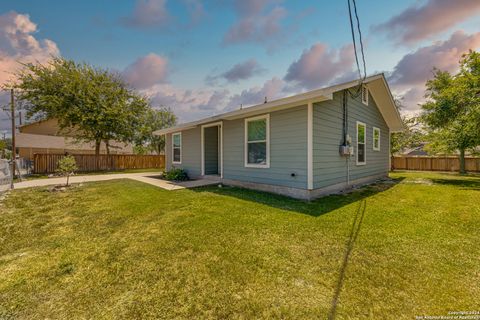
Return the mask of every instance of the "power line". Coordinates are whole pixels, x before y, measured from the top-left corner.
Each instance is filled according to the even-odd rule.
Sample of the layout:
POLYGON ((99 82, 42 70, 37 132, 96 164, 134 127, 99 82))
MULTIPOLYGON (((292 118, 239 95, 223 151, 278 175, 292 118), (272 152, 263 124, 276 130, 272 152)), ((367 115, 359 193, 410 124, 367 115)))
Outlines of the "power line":
POLYGON ((355 93, 354 94, 350 93, 353 98, 357 98, 361 93, 361 85, 365 80, 367 74, 364 50, 362 36, 358 14, 356 5, 356 1, 354 0, 347 0, 349 14, 349 18, 351 31, 352 39, 354 50, 355 59, 358 72, 359 80, 359 84, 355 93), (363 69, 363 77, 362 72, 359 61, 357 50, 357 43, 355 35, 355 30, 353 20, 351 5, 351 1, 352 1, 353 5, 357 28, 359 36, 360 52, 362 57, 363 69))

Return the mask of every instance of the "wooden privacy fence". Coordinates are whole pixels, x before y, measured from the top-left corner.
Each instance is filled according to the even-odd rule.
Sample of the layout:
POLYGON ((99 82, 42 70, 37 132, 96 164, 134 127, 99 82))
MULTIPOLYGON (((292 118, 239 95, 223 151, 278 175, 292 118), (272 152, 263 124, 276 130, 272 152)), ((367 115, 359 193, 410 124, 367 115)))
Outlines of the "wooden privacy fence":
MULTIPOLYGON (((397 170, 412 170, 435 171, 459 171, 459 157, 439 157, 417 156, 397 156, 392 158, 392 169, 397 170)), ((465 157, 465 170, 471 172, 480 172, 480 158, 476 157, 465 157)))
MULTIPOLYGON (((80 172, 114 170, 137 169, 147 169, 158 168, 160 169, 165 167, 165 155, 101 155, 97 156, 88 154, 72 154, 76 161, 79 173, 80 172)), ((52 173, 56 172, 58 161, 65 156, 61 154, 34 154, 34 173, 41 174, 52 173)))

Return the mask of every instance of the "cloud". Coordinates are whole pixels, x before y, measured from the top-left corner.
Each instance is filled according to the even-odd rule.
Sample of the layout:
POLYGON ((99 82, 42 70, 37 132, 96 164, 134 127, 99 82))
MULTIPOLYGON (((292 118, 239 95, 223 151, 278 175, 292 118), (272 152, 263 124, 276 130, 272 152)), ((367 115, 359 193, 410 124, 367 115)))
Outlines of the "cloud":
POLYGON ((337 50, 328 48, 324 43, 318 43, 303 51, 299 59, 290 65, 284 78, 286 81, 293 82, 302 87, 308 89, 317 88, 334 82, 343 81, 354 79, 356 75, 353 71, 354 55, 352 45, 346 45, 337 50))
POLYGON ((418 103, 424 102, 425 82, 433 76, 433 67, 437 68, 441 70, 448 71, 453 73, 457 71, 459 67, 458 63, 462 54, 466 53, 470 49, 475 49, 480 47, 480 32, 469 35, 462 31, 455 31, 448 40, 435 42, 428 46, 421 47, 414 51, 406 55, 397 63, 389 77, 389 81, 395 94, 405 97, 403 103, 408 110, 418 109, 418 103))
POLYGON ((241 93, 231 96, 227 105, 226 110, 232 110, 237 108, 241 105, 245 106, 244 107, 263 103, 266 97, 268 101, 270 101, 281 97, 284 95, 286 83, 281 79, 277 77, 271 78, 273 79, 268 80, 261 86, 256 86, 249 89, 243 90, 241 93))
POLYGON ((480 47, 480 32, 475 34, 469 35, 462 31, 455 31, 448 40, 435 42, 431 45, 422 47, 404 56, 397 64, 394 68, 389 80, 394 84, 398 86, 400 85, 404 86, 420 84, 424 84, 426 80, 432 77, 432 71, 434 67, 445 71, 454 72, 458 67, 458 62, 462 54, 468 52, 469 49, 475 49, 480 47))
POLYGON ((126 82, 138 89, 145 89, 159 83, 165 82, 168 74, 168 63, 167 58, 151 53, 138 59, 123 71, 122 75, 126 82))
POLYGON ((261 74, 266 71, 259 64, 255 59, 250 59, 243 62, 236 64, 228 70, 218 75, 208 75, 206 78, 206 83, 212 86, 217 84, 217 80, 221 78, 225 79, 229 83, 236 83, 241 80, 245 80, 257 75, 261 74))
POLYGON ((186 122, 237 109, 242 105, 245 107, 263 103, 266 96, 270 100, 283 97, 286 83, 282 79, 274 77, 260 86, 255 86, 249 89, 244 90, 237 94, 232 94, 228 89, 212 90, 187 90, 176 87, 170 84, 159 84, 142 91, 144 93, 149 96, 154 106, 169 106, 179 118, 181 122, 186 122))
POLYGON ((12 73, 16 71, 20 68, 19 62, 26 63, 31 63, 35 62, 44 63, 48 61, 52 56, 56 56, 60 53, 56 43, 48 39, 37 40, 33 35, 37 30, 37 25, 31 21, 29 15, 19 13, 12 11, 0 16, 0 85, 14 79, 12 73))
POLYGON ((399 44, 411 44, 430 37, 448 29, 472 16, 477 15, 480 11, 480 1, 476 0, 429 0, 424 4, 419 7, 418 2, 384 23, 376 26, 372 29, 379 31, 385 32, 390 36, 395 38, 399 44))
POLYGON ((249 42, 265 44, 270 46, 282 36, 281 20, 287 16, 287 11, 284 7, 277 5, 278 0, 235 0, 234 5, 236 11, 239 18, 237 22, 228 30, 223 39, 223 44, 228 45, 249 42))
POLYGON ((128 27, 141 28, 148 28, 163 27, 167 26, 169 22, 171 22, 172 18, 168 11, 166 7, 167 0, 137 0, 135 7, 132 13, 128 16, 120 19, 121 23, 128 27))

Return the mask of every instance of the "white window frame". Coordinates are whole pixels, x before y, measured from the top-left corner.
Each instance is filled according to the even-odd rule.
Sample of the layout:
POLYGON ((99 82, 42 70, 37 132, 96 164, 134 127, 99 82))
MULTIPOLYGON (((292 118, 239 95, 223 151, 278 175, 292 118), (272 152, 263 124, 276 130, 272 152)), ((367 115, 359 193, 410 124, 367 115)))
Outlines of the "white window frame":
POLYGON ((172 138, 172 164, 180 164, 182 163, 183 149, 182 151, 183 147, 182 134, 181 132, 176 132, 178 133, 172 133, 171 140, 172 138), (180 161, 175 161, 174 158, 174 148, 175 150, 174 143, 174 136, 176 136, 176 135, 180 136, 180 161))
POLYGON ((245 119, 244 126, 244 166, 248 168, 270 168, 270 127, 269 123, 270 118, 270 114, 266 114, 264 115, 258 116, 245 119), (259 142, 266 142, 266 164, 249 164, 248 161, 248 123, 253 121, 260 120, 264 119, 266 120, 266 140, 250 141, 250 143, 259 142))
POLYGON ((368 106, 369 102, 369 90, 367 86, 363 84, 362 86, 361 93, 361 99, 363 104, 368 106), (363 94, 364 92, 365 89, 365 95, 363 94))
POLYGON ((357 147, 356 158, 356 165, 366 165, 366 160, 367 162, 366 156, 367 150, 366 146, 367 136, 367 127, 365 123, 358 121, 356 123, 356 143, 357 147), (365 147, 364 148, 364 160, 363 162, 359 162, 358 160, 359 152, 359 142, 360 144, 359 137, 359 129, 358 131, 359 125, 363 126, 364 128, 364 139, 363 143, 365 147))
POLYGON ((373 150, 376 151, 380 151, 381 141, 381 132, 380 128, 374 127, 373 126, 372 136, 372 140, 373 150), (378 131, 378 147, 375 147, 375 132, 378 131))

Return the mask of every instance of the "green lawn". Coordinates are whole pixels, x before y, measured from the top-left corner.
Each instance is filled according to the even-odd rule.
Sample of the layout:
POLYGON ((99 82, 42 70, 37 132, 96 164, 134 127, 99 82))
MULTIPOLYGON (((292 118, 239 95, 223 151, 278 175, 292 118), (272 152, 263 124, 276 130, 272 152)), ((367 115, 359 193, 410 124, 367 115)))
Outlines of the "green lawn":
POLYGON ((307 319, 334 317, 338 319, 414 319, 414 315, 447 315, 449 311, 478 310, 480 293, 480 177, 430 173, 394 173, 394 182, 371 186, 346 196, 331 196, 309 203, 242 189, 210 187, 191 190, 167 191, 131 180, 123 180, 84 184, 64 192, 50 192, 47 188, 13 191, 0 205, 0 318, 38 319, 111 318, 125 319, 154 318, 234 318, 238 319, 263 318, 307 319))

